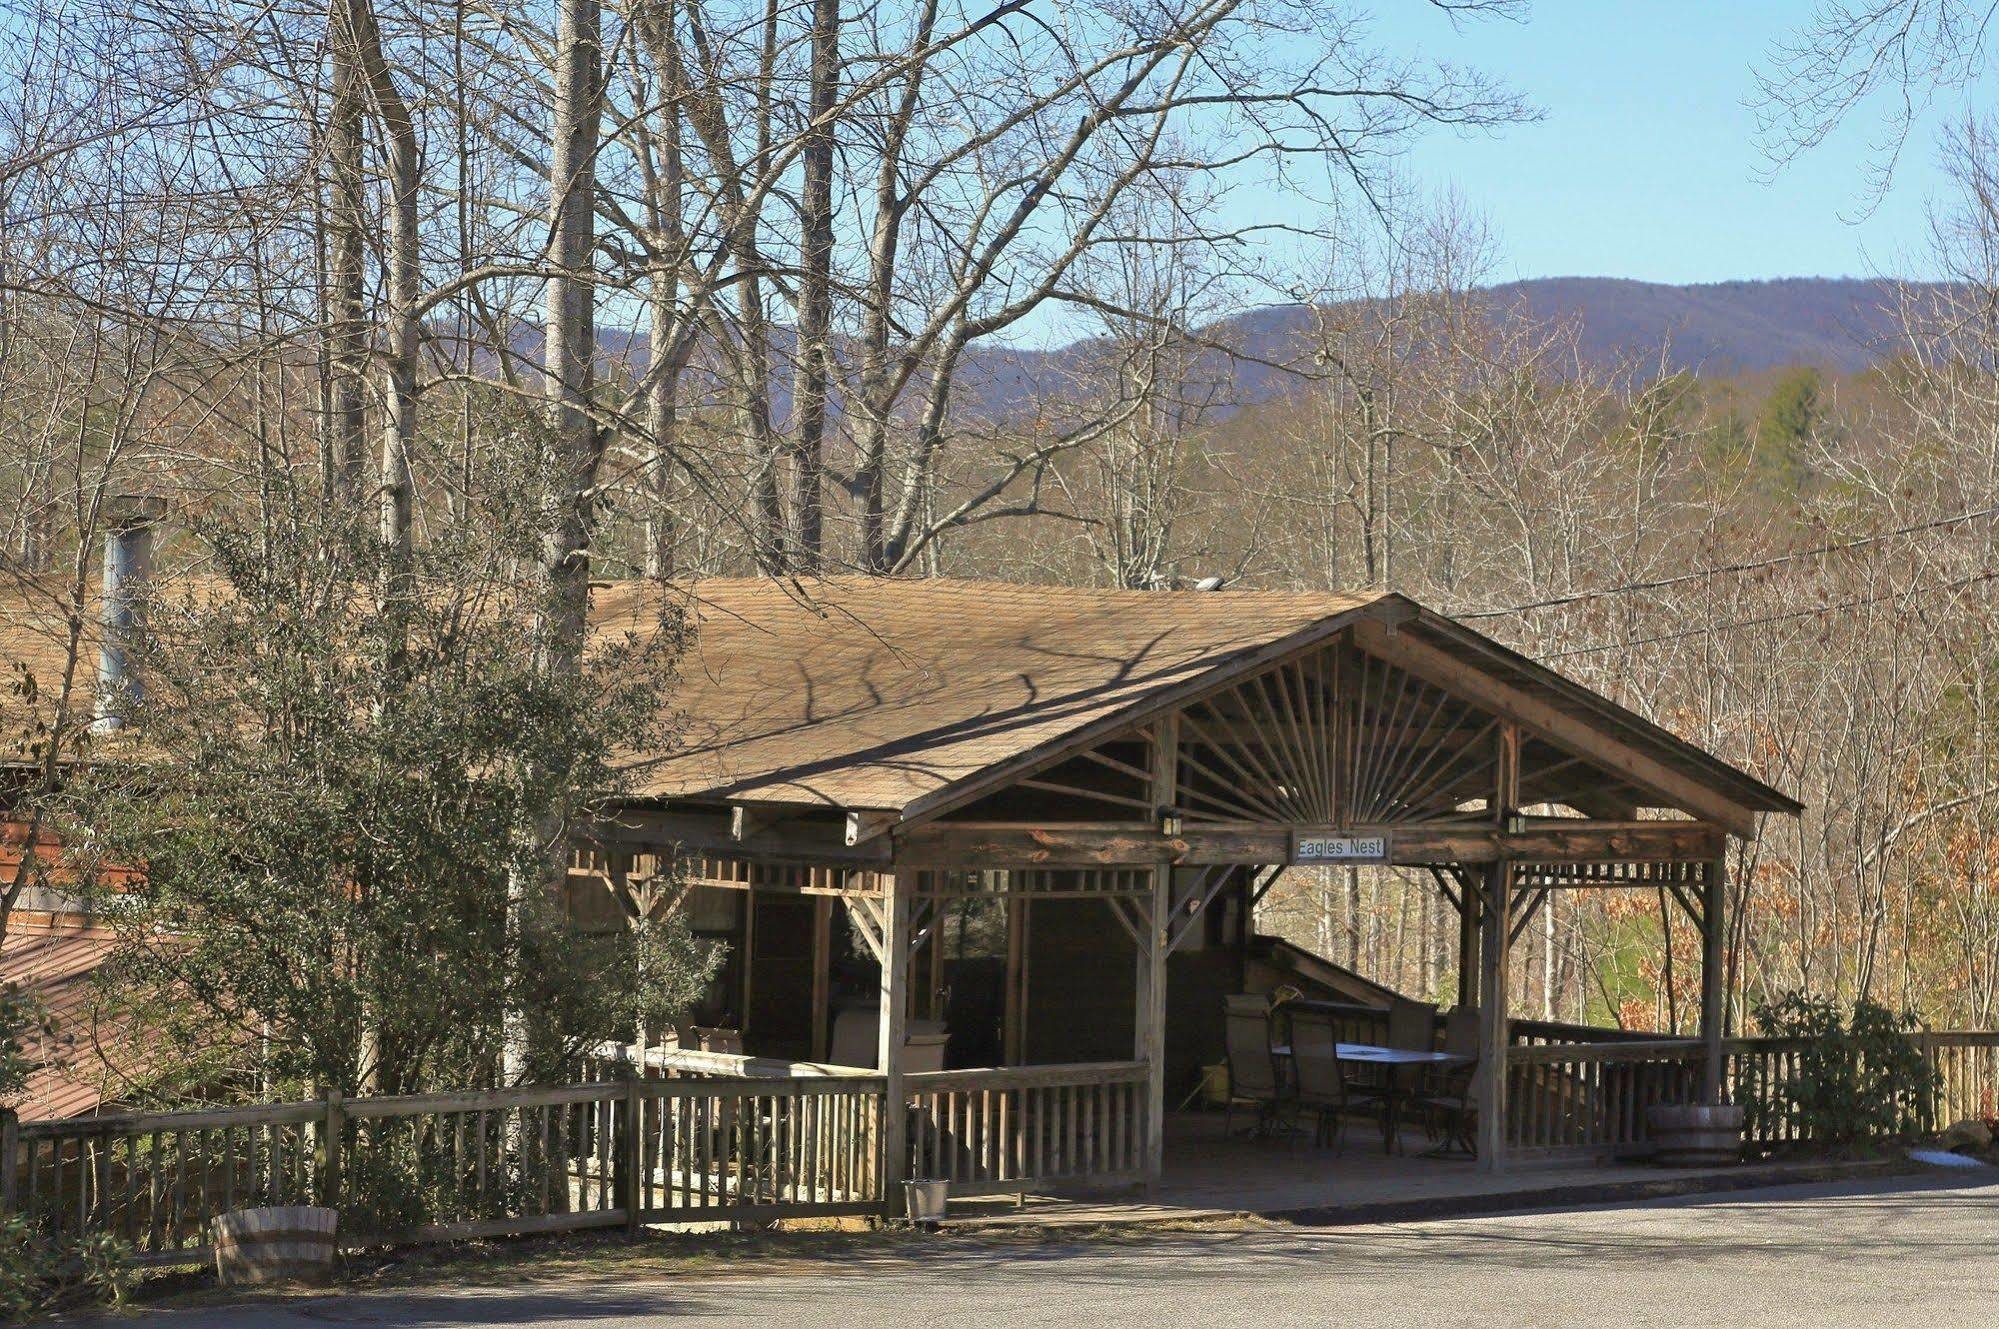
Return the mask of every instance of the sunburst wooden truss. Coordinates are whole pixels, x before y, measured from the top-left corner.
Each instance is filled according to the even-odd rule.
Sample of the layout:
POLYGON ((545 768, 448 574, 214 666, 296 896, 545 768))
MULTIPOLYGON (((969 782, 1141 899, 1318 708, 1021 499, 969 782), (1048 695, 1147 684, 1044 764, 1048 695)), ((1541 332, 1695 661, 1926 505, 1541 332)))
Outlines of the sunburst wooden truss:
POLYGON ((1420 677, 1343 643, 1266 670, 1188 707, 1182 715, 1177 805, 1191 822, 1263 821, 1318 826, 1468 821, 1486 817, 1501 751, 1499 719, 1420 677))
MULTIPOLYGON (((1268 668, 1190 703, 1180 713, 1177 777, 1170 805, 1186 822, 1204 824, 1272 823, 1317 827, 1471 823, 1490 819, 1504 747, 1502 719, 1417 675, 1343 641, 1268 668)), ((1106 739, 1060 764, 1015 784, 1020 797, 1038 800, 1037 815, 1059 819, 1148 820, 1165 805, 1150 785, 1149 730, 1132 729, 1106 739)), ((1588 803, 1596 816, 1640 801, 1616 773, 1528 735, 1519 746, 1518 806, 1588 803)))

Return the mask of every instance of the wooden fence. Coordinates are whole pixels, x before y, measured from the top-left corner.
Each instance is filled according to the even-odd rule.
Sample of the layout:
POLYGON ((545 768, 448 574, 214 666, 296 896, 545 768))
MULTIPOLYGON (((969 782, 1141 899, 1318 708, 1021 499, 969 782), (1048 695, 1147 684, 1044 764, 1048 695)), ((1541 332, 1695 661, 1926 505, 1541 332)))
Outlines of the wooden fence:
MULTIPOLYGON (((589 1062, 595 1079, 564 1086, 20 1122, 0 1111, 0 1211, 26 1213, 56 1235, 114 1232, 150 1262, 207 1260, 212 1219, 234 1208, 271 1204, 329 1204, 341 1209, 348 1241, 443 1239, 647 1224, 704 1224, 834 1215, 887 1215, 903 1176, 945 1179, 957 1195, 1004 1193, 1073 1183, 1118 1184, 1143 1178, 1146 1132, 1146 1067, 1141 1061, 908 1074, 910 1148, 905 1171, 881 1156, 886 1079, 870 1071, 700 1052, 589 1062)), ((1639 1152, 1646 1146, 1644 1110, 1653 1103, 1694 1100, 1704 1051, 1696 1040, 1627 1039, 1593 1042, 1527 1043, 1509 1048, 1507 1144, 1522 1157, 1639 1152)), ((1939 1082, 1926 1114, 1935 1123, 1993 1114, 1999 1102, 1999 1033, 1943 1032, 1917 1036, 1939 1082)), ((1797 1047, 1783 1039, 1730 1039, 1724 1046, 1727 1088, 1733 1100, 1795 1072, 1797 1047)), ((1757 1149, 1799 1142, 1798 1124, 1778 1119, 1749 1142, 1757 1149)))
POLYGON ((1509 1149, 1522 1154, 1582 1153, 1611 1154, 1637 1151, 1646 1141, 1645 1109, 1656 1103, 1697 1101, 1702 1069, 1702 1046, 1680 1040, 1626 1040, 1617 1042, 1524 1045, 1510 1048, 1507 1054, 1506 1136, 1509 1149))
POLYGON ((1043 1185, 1087 1180, 1101 1185, 1142 1180, 1145 1162, 1147 1069, 1144 1062, 1102 1063, 915 1073, 904 1077, 910 1096, 910 1176, 949 1181, 954 1196, 1017 1192, 1043 1185))
POLYGON ((632 1078, 565 1086, 299 1103, 4 1124, 0 1141, 0 1207, 28 1214, 55 1235, 113 1232, 151 1262, 206 1260, 213 1217, 234 1208, 273 1204, 326 1204, 341 1209, 349 1241, 452 1239, 657 1223, 720 1223, 841 1214, 881 1214, 887 1194, 877 1146, 884 1081, 872 1076, 767 1081, 632 1078))
MULTIPOLYGON (((1656 1103, 1697 1101, 1705 1051, 1698 1040, 1618 1037, 1601 1041, 1543 1043, 1530 1030, 1524 1040, 1516 1022, 1515 1038, 1523 1041, 1508 1050, 1507 1140, 1511 1148, 1525 1155, 1640 1153, 1648 1147, 1644 1109, 1656 1103)), ((1999 1031, 1925 1031, 1912 1036, 1939 1080, 1933 1097, 1900 1105, 1904 1128, 1946 1124, 1959 1118, 1999 1116, 1999 1031)), ((1724 1094, 1729 1102, 1744 1103, 1797 1074, 1803 1048, 1801 1041, 1781 1038, 1737 1038, 1724 1041, 1724 1094)), ((1747 1142, 1753 1150, 1764 1151, 1809 1142, 1804 1124, 1783 1113, 1753 1124, 1747 1142)))

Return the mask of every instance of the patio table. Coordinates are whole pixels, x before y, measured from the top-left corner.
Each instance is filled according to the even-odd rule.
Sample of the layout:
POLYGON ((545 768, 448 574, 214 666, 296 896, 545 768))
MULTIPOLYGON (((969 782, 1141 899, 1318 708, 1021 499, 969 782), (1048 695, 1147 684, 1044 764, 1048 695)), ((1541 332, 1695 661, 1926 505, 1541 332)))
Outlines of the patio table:
MULTIPOLYGON (((1336 1044, 1335 1055, 1340 1062, 1396 1067, 1413 1065, 1432 1066, 1466 1065, 1476 1059, 1461 1053, 1394 1048, 1367 1044, 1342 1042, 1336 1044)), ((1383 1128, 1386 1149, 1392 1152, 1392 1142, 1397 1138, 1401 1101, 1405 1096, 1391 1078, 1379 1089, 1385 1105, 1383 1128)), ((1293 1054, 1290 1045, 1273 1045, 1272 1056, 1289 1059, 1293 1054)))

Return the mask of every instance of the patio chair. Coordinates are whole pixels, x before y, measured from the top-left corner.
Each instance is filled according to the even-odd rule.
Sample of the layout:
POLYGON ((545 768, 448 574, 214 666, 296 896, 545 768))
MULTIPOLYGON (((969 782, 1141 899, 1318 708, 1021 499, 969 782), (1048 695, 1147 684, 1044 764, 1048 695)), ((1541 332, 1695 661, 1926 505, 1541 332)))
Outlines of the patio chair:
POLYGON ((742 1055, 744 1051, 742 1032, 736 1029, 689 1026, 687 1033, 696 1049, 704 1052, 737 1055, 742 1055))
POLYGON ((1473 1132, 1477 1111, 1475 1088, 1479 1040, 1479 1013, 1476 1007, 1461 1004, 1445 1013, 1443 1050, 1475 1060, 1428 1073, 1416 1105, 1432 1140, 1443 1150, 1457 1149, 1472 1157, 1476 1154, 1473 1132))
MULTIPOLYGON (((1437 1004, 1396 997, 1389 1005, 1386 1046, 1397 1049, 1425 1052, 1435 1051, 1437 1046, 1437 1004)), ((1423 1087, 1424 1074, 1422 1066, 1393 1068, 1390 1073, 1390 1080, 1398 1090, 1411 1095, 1423 1087)))
POLYGON ((1444 1051, 1466 1056, 1476 1056, 1479 1051, 1479 1028, 1477 1008, 1466 1005, 1458 1005, 1446 1013, 1443 1046, 1444 1051))
POLYGON ((1314 1144, 1331 1144, 1337 1153, 1341 1150, 1344 1116, 1352 1106, 1346 1075, 1337 1055, 1338 1037, 1331 1015, 1324 1012, 1304 1010, 1292 1013, 1290 1033, 1296 1105, 1317 1115, 1314 1144))
MULTIPOLYGON (((880 1013, 878 1005, 851 1007, 841 1011, 835 1017, 829 1049, 829 1061, 834 1065, 874 1070, 878 1066, 880 1013)), ((905 1025, 904 1071, 943 1070, 944 1045, 948 1042, 948 1033, 942 1020, 908 1019, 905 1025)))
POLYGON ((949 1034, 942 1031, 933 1033, 913 1033, 906 1037, 903 1070, 907 1073, 917 1073, 939 1071, 944 1069, 946 1046, 949 1040, 949 1034))
POLYGON ((1422 1118, 1431 1138, 1438 1143, 1437 1152, 1457 1150, 1474 1159, 1477 1155, 1474 1131, 1478 1108, 1476 1089, 1478 1064, 1474 1061, 1432 1073, 1413 1105, 1422 1118))
POLYGON ((1257 1110, 1257 1130, 1265 1129, 1278 1114, 1285 1096, 1271 1045, 1269 1000, 1259 995, 1232 995, 1225 998, 1225 1042, 1228 1066, 1229 1084, 1224 1123, 1225 1135, 1232 1129, 1233 1114, 1238 1105, 1251 1106, 1257 1110))

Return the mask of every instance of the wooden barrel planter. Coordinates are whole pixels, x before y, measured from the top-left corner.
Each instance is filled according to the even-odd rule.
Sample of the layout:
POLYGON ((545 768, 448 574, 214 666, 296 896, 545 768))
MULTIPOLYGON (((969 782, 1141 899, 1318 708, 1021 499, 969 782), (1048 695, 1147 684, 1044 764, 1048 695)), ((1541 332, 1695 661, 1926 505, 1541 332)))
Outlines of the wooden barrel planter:
POLYGON ((224 1286, 297 1280, 320 1281, 331 1277, 337 1252, 337 1210, 314 1206, 284 1206, 240 1210, 218 1216, 214 1221, 214 1243, 218 1279, 224 1286))
POLYGON ((1647 1110, 1648 1135, 1655 1148, 1652 1161, 1662 1166, 1679 1167, 1732 1165, 1741 1161, 1744 1115, 1741 1105, 1654 1105, 1647 1110))

